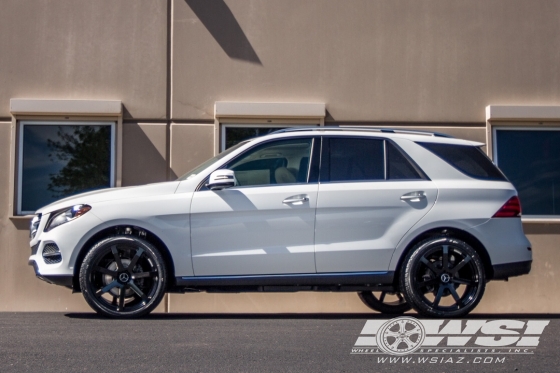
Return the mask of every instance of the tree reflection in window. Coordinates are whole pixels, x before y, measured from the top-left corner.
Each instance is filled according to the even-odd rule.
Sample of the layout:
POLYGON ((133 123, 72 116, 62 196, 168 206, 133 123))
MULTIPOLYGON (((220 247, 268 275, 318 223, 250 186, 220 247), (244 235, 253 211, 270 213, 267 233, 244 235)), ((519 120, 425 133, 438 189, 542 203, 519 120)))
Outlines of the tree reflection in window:
POLYGON ((111 187, 113 170, 112 147, 113 123, 107 122, 70 123, 64 124, 53 122, 22 122, 21 137, 19 180, 17 214, 24 214, 31 213, 39 208, 64 197, 97 189, 111 187))
POLYGON ((49 157, 52 161, 61 161, 67 163, 58 173, 50 174, 50 182, 47 189, 53 193, 52 197, 59 198, 94 189, 108 187, 110 180, 110 126, 64 126, 58 126, 58 140, 47 139, 47 143, 50 150, 49 157), (67 131, 71 128, 72 132, 67 131))

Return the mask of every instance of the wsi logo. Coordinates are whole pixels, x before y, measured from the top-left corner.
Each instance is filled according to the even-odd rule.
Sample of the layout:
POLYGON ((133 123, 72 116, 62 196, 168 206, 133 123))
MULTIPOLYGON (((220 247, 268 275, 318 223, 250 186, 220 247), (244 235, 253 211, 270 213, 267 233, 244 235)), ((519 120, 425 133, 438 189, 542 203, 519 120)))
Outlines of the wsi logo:
POLYGON ((541 335, 550 320, 532 320, 526 321, 510 320, 420 320, 410 317, 399 317, 389 320, 368 320, 365 325, 352 350, 352 354, 387 354, 402 356, 413 353, 426 354, 532 354, 534 349, 538 346, 541 335))

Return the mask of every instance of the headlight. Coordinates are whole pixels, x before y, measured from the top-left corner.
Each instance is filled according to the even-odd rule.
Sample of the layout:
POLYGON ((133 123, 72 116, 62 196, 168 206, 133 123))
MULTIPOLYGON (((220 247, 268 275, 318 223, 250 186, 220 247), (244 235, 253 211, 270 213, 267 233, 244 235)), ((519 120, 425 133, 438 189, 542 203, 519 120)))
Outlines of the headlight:
POLYGON ((91 206, 83 204, 84 205, 77 205, 51 213, 51 216, 48 221, 45 228, 45 232, 50 230, 56 227, 66 223, 79 217, 91 210, 91 206))
POLYGON ((41 218, 41 214, 39 214, 34 216, 30 223, 30 238, 33 239, 36 235, 40 222, 41 218))

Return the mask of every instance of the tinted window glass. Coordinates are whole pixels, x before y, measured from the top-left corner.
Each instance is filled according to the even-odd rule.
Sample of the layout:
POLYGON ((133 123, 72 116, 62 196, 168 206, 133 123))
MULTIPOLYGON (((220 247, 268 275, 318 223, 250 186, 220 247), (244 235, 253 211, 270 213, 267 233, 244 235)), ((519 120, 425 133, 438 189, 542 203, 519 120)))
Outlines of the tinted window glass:
POLYGON ((394 144, 386 140, 387 162, 387 178, 392 180, 405 179, 422 179, 424 178, 394 144))
POLYGON ((471 146, 449 144, 429 143, 418 143, 434 153, 451 165, 468 176, 479 179, 494 180, 507 180, 504 176, 484 153, 479 147, 471 146))
POLYGON ((312 138, 294 139, 269 142, 255 147, 231 162, 226 168, 233 170, 235 174, 239 186, 264 185, 303 183, 307 182, 308 169, 312 144, 312 138))
POLYGON ((374 139, 344 138, 328 138, 329 147, 325 155, 327 163, 325 165, 328 170, 328 176, 325 181, 353 181, 376 180, 384 180, 385 178, 383 141, 374 139))
POLYGON ((514 185, 518 191, 524 215, 560 215, 560 130, 497 130, 495 143, 496 159, 500 168, 514 185))
POLYGON ((68 125, 28 124, 24 123, 22 128, 21 171, 21 191, 19 212, 33 212, 43 206, 65 197, 80 193, 111 186, 111 125, 68 125))

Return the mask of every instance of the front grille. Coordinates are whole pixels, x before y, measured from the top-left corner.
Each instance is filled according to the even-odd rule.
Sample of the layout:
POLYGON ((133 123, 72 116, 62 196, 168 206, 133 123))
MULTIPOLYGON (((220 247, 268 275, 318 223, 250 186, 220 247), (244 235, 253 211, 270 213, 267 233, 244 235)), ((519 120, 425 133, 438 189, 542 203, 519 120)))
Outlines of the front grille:
POLYGON ((42 255, 44 260, 46 264, 54 264, 59 263, 62 261, 62 257, 60 253, 59 249, 57 245, 53 243, 47 243, 43 249, 42 255))

